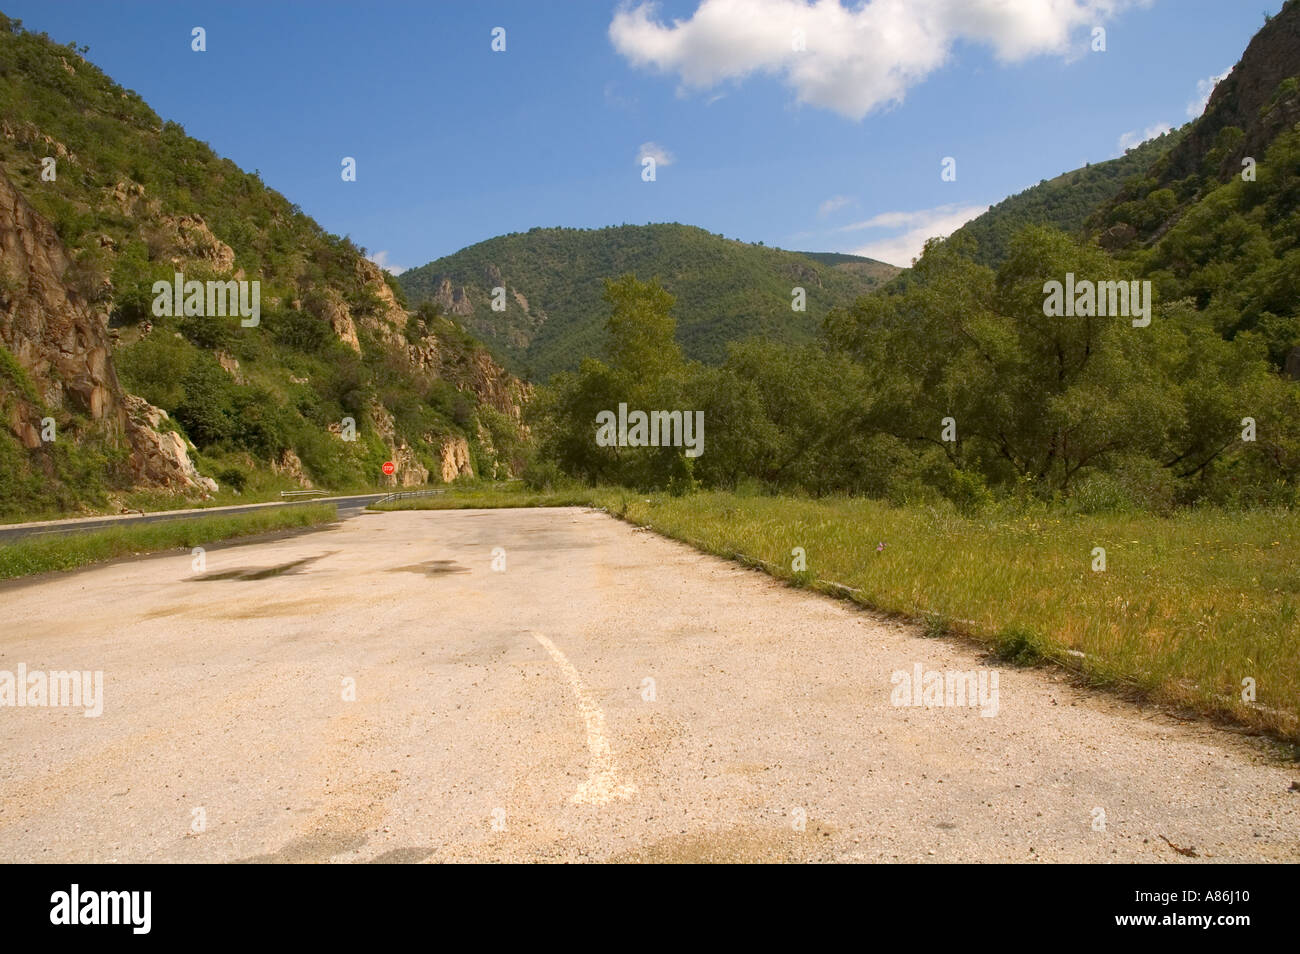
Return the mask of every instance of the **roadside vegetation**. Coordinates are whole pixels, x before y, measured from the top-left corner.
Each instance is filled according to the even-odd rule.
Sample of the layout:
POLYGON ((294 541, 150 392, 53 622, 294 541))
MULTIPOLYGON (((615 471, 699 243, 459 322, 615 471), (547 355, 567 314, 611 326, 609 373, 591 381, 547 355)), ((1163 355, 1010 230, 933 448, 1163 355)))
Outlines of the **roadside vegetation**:
POLYGON ((332 504, 295 504, 251 513, 226 516, 214 515, 141 524, 125 522, 123 526, 75 534, 29 537, 10 544, 0 544, 0 579, 8 579, 57 570, 65 570, 140 554, 180 548, 185 549, 254 534, 315 526, 335 521, 338 509, 332 504))

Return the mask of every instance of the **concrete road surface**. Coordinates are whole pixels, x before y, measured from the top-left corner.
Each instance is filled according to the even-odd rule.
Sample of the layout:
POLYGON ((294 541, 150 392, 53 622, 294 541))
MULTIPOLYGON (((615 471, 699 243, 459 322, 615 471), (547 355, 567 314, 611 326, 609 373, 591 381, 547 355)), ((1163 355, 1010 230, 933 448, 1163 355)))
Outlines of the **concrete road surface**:
POLYGON ((72 706, 0 707, 0 861, 392 862, 485 860, 838 861, 1300 861, 1300 774, 1249 740, 1074 688, 1057 674, 1002 668, 972 650, 805 592, 583 509, 369 513, 325 531, 210 550, 200 573, 187 553, 163 555, 0 587, 0 692, 4 672, 101 671, 103 695, 72 706), (954 705, 893 705, 926 700, 898 688, 919 666, 923 673, 983 672, 985 694, 954 705))

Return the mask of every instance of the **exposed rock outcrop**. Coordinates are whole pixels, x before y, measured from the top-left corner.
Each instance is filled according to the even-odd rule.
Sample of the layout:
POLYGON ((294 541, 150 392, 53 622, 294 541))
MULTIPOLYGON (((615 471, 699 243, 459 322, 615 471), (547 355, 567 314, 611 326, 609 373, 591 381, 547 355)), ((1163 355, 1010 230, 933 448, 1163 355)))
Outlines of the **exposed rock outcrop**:
POLYGON ((296 453, 291 449, 286 448, 282 453, 280 459, 272 463, 272 469, 278 474, 288 477, 293 480, 300 486, 306 489, 313 489, 313 483, 305 474, 302 462, 296 453))
POLYGON ((416 458, 414 449, 404 442, 400 442, 396 448, 391 452, 391 459, 394 463, 396 468, 394 473, 389 479, 390 484, 406 487, 419 486, 427 483, 429 479, 429 470, 416 458))
POLYGON ((4 176, 0 175, 0 343, 11 353, 30 382, 33 393, 8 395, 7 426, 26 447, 33 448, 40 442, 39 423, 45 412, 77 412, 95 423, 112 441, 129 447, 131 475, 137 484, 180 489, 216 489, 215 483, 199 474, 189 457, 184 439, 164 424, 166 413, 123 392, 114 370, 106 315, 93 310, 63 279, 71 263, 51 224, 36 212, 4 176))
POLYGON ((531 386, 510 374, 485 352, 477 352, 468 365, 468 388, 484 403, 499 411, 521 426, 523 408, 531 394, 531 386))
POLYGON ((440 451, 441 477, 444 483, 449 483, 461 476, 473 476, 473 470, 470 460, 468 441, 463 437, 448 437, 443 440, 440 451))
POLYGON ((406 322, 407 314, 397 301, 393 291, 384 279, 382 269, 367 259, 358 257, 356 266, 359 277, 367 289, 379 301, 379 306, 374 316, 377 321, 400 333, 406 322))
POLYGON ((240 371, 240 365, 238 360, 233 356, 221 351, 217 351, 214 355, 219 365, 238 383, 244 383, 244 379, 240 371))
POLYGON ((228 273, 234 268, 235 254, 231 247, 216 237, 199 214, 191 214, 177 217, 167 217, 163 220, 175 231, 177 252, 172 261, 178 264, 186 260, 198 261, 210 266, 216 273, 228 273))
POLYGON ((340 295, 333 288, 328 288, 322 293, 308 297, 307 311, 317 318, 328 322, 335 335, 345 344, 353 350, 360 353, 360 346, 356 326, 350 311, 340 295))
POLYGON ((1262 160, 1265 147, 1280 133, 1300 120, 1300 96, 1295 93, 1275 100, 1275 94, 1283 81, 1300 73, 1300 4, 1288 4, 1255 35, 1229 75, 1217 84, 1210 97, 1204 114, 1185 138, 1170 151, 1161 180, 1162 184, 1176 181, 1199 171, 1204 157, 1209 153, 1221 129, 1232 126, 1242 129, 1245 135, 1236 148, 1222 158, 1217 174, 1222 181, 1241 172, 1241 158, 1248 155, 1262 160))
POLYGON ((105 315, 93 313, 62 280, 71 263, 51 224, 38 214, 4 177, 0 175, 0 342, 11 352, 30 379, 41 402, 51 409, 69 408, 110 424, 118 433, 124 433, 127 415, 111 360, 111 347, 105 315))
POLYGON ((416 486, 428 483, 429 471, 417 458, 414 449, 396 435, 394 419, 388 409, 378 402, 372 402, 370 406, 370 415, 376 430, 390 449, 389 456, 395 466, 394 473, 384 478, 390 486, 416 486))
POLYGON ((125 395, 125 405, 128 411, 128 433, 133 451, 131 459, 133 474, 139 484, 164 486, 176 489, 197 489, 210 493, 216 492, 218 488, 216 481, 199 473, 189 456, 190 447, 179 433, 167 427, 168 416, 166 412, 133 395, 125 395))
POLYGON ((473 314, 473 307, 463 287, 453 287, 451 280, 444 277, 439 284, 433 296, 433 300, 439 305, 443 313, 464 317, 473 314))
POLYGON ((43 148, 47 155, 51 153, 58 159, 66 158, 75 163, 77 158, 63 143, 44 133, 34 124, 30 122, 13 123, 3 119, 0 123, 0 132, 5 138, 23 144, 35 145, 43 148))

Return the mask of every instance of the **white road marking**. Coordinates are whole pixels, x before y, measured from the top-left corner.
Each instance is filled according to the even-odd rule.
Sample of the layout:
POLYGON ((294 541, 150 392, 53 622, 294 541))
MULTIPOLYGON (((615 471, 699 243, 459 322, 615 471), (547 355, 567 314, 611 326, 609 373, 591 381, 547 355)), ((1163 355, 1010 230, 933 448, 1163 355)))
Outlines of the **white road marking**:
POLYGON ((542 645, 564 674, 572 689, 585 723, 590 758, 587 777, 570 799, 574 804, 606 804, 616 799, 629 799, 636 791, 636 785, 619 783, 618 774, 613 752, 605 735, 605 720, 603 712, 589 695, 577 671, 558 647, 548 637, 530 630, 531 635, 542 645))

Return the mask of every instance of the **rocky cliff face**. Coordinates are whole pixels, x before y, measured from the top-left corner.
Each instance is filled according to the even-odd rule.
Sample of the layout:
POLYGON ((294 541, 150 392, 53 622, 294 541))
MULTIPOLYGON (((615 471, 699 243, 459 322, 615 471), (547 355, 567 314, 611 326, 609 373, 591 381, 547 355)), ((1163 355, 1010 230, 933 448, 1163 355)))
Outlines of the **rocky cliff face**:
POLYGON ((472 314, 474 310, 467 293, 463 287, 453 287, 451 280, 447 278, 443 278, 433 296, 433 300, 438 303, 444 314, 452 314, 463 317, 472 314))
POLYGON ((178 489, 215 489, 216 484, 196 472, 183 438, 165 425, 166 413, 122 391, 115 372, 106 314, 94 311, 64 280, 71 263, 51 224, 38 214, 4 176, 0 174, 0 343, 11 354, 31 385, 30 391, 11 381, 4 381, 5 426, 29 451, 43 444, 42 421, 48 418, 55 422, 55 440, 78 440, 78 417, 103 434, 108 441, 130 449, 131 476, 136 483, 178 489))
POLYGON ((1189 133, 1170 153, 1162 182, 1172 182, 1197 172, 1203 159, 1211 150, 1220 131, 1232 125, 1246 134, 1240 144, 1222 159, 1217 175, 1223 181, 1241 172, 1241 159, 1246 156, 1261 158, 1267 146, 1279 133, 1300 121, 1300 96, 1295 93, 1274 98, 1284 80, 1300 75, 1300 3, 1289 3, 1257 33, 1230 74, 1215 87, 1204 114, 1189 133))
MULTIPOLYGON (((92 315, 62 280, 71 264, 51 225, 39 216, 4 177, 0 177, 0 267, 3 279, 0 319, 0 339, 35 385, 40 402, 50 408, 69 407, 124 431, 127 417, 111 362, 111 346, 103 316, 92 315)), ((27 447, 36 446, 24 432, 19 434, 27 447)))
MULTIPOLYGON (((337 296, 330 300, 325 316, 342 342, 360 353, 359 328, 381 347, 402 352, 412 368, 429 376, 446 380, 477 401, 502 413, 526 434, 522 420, 523 408, 531 394, 529 386, 505 370, 485 350, 448 350, 441 339, 432 333, 411 341, 407 331, 408 312, 400 305, 378 266, 365 259, 357 259, 357 279, 378 304, 372 311, 356 316, 337 296)), ((373 426, 383 438, 396 469, 385 481, 391 486, 410 487, 429 482, 431 471, 417 459, 415 449, 396 435, 392 415, 380 402, 372 402, 368 412, 373 426)), ((434 453, 438 468, 433 472, 445 482, 474 473, 468 442, 464 436, 425 434, 421 439, 434 453)), ((464 302, 462 289, 455 298, 447 283, 448 312, 459 314, 457 302, 464 302)), ((510 471, 506 465, 503 476, 510 471)))

